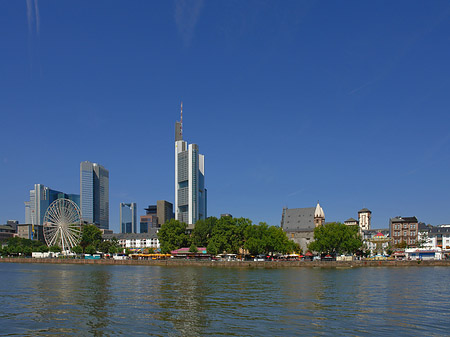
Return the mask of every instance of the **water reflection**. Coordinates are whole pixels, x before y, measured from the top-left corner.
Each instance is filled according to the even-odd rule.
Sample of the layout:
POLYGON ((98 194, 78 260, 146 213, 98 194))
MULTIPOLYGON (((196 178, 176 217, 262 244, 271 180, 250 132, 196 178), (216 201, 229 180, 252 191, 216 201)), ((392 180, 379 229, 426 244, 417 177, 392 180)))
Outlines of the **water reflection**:
POLYGON ((450 276, 450 268, 414 268, 290 269, 269 270, 259 269, 233 269, 190 267, 116 266, 39 265, 0 264, 0 273, 4 287, 0 289, 0 306, 1 334, 29 336, 60 335, 83 335, 106 336, 114 335, 195 336, 219 335, 242 336, 303 335, 376 335, 396 333, 402 335, 444 335, 449 317, 450 284, 442 282, 450 276))
POLYGON ((208 321, 206 313, 208 309, 206 298, 209 294, 210 289, 205 282, 206 277, 205 269, 201 268, 172 268, 170 272, 165 274, 159 285, 159 289, 161 296, 161 301, 158 305, 163 309, 156 318, 172 323, 177 332, 184 336, 197 336, 203 333, 208 324, 208 321))

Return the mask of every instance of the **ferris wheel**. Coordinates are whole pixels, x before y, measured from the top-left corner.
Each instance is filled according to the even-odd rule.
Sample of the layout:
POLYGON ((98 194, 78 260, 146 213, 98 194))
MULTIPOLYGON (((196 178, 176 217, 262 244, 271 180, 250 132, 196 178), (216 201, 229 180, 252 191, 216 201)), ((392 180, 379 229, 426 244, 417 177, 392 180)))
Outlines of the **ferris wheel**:
POLYGON ((44 217, 44 226, 43 228, 45 240, 48 246, 58 245, 63 251, 69 250, 78 244, 81 239, 81 211, 77 204, 70 200, 61 198, 56 200, 48 207, 44 217))

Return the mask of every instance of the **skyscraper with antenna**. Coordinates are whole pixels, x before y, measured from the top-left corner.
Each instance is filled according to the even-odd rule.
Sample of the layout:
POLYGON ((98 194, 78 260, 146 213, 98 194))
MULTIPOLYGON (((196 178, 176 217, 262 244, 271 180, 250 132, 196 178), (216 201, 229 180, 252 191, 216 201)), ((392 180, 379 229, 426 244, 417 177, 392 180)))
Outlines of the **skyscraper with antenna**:
POLYGON ((181 119, 175 123, 175 210, 175 219, 188 224, 191 229, 197 220, 207 218, 207 191, 205 187, 205 182, 204 155, 199 153, 199 149, 197 144, 188 144, 183 138, 183 105, 181 101, 181 119))

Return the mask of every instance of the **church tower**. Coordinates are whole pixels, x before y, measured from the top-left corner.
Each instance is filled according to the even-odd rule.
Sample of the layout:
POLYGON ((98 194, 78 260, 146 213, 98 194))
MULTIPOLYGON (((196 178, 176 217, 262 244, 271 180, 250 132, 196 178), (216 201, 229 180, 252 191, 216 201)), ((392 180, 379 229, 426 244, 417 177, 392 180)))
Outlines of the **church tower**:
POLYGON ((315 227, 321 226, 324 225, 325 221, 325 215, 323 210, 318 201, 314 214, 314 221, 315 227))

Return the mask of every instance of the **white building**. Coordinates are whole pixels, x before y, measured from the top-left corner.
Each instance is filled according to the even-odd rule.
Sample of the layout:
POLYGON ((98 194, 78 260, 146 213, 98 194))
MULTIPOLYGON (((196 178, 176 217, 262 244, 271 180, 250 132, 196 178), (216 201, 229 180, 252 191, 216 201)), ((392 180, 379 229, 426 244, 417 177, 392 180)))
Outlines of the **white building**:
POLYGON ((444 225, 434 226, 422 224, 419 224, 418 238, 418 242, 421 249, 428 250, 432 250, 440 253, 440 258, 446 258, 450 256, 450 225, 444 225))
POLYGON ((143 249, 147 248, 160 249, 160 244, 157 235, 157 229, 148 229, 151 231, 148 233, 122 233, 104 234, 103 237, 104 240, 110 240, 117 239, 119 246, 125 249, 143 249))
POLYGON ((362 208, 358 213, 359 223, 360 231, 366 230, 370 230, 371 228, 371 214, 372 212, 366 208, 362 208))
POLYGON ((181 107, 181 122, 176 122, 175 131, 175 219, 193 226, 197 220, 206 218, 207 214, 207 192, 204 181, 205 172, 204 161, 204 155, 199 154, 199 149, 197 144, 189 144, 183 140, 182 131, 182 104, 181 107))

